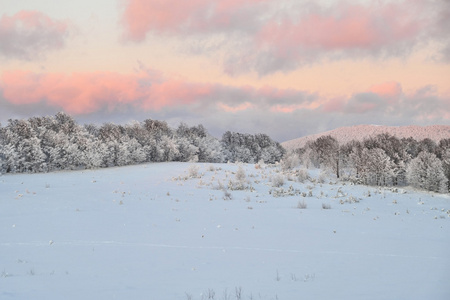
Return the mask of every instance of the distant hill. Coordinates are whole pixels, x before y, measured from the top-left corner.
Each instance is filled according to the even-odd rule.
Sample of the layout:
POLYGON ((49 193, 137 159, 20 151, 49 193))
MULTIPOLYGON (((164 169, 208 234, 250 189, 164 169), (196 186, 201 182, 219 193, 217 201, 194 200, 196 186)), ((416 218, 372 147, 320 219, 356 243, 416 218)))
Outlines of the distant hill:
POLYGON ((445 138, 450 138, 450 125, 414 126, 392 126, 370 125, 356 125, 358 126, 343 127, 333 130, 317 134, 307 136, 291 140, 281 143, 284 148, 288 150, 303 147, 308 141, 317 139, 321 136, 330 135, 338 140, 342 145, 352 140, 358 140, 362 141, 363 139, 383 133, 388 133, 399 138, 405 138, 412 137, 417 140, 421 140, 428 138, 437 142, 445 138))

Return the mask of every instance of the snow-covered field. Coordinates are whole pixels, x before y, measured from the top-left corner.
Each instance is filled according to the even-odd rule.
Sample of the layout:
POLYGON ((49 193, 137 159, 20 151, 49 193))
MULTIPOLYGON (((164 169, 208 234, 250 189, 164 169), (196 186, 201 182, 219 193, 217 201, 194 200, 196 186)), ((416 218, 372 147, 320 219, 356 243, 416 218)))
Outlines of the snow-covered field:
POLYGON ((298 182, 295 175, 279 174, 281 168, 273 166, 242 165, 246 178, 239 181, 236 177, 239 164, 215 164, 161 163, 88 171, 59 172, 47 174, 7 175, 0 176, 0 299, 281 299, 450 299, 450 195, 427 193, 406 188, 397 190, 345 184, 330 178, 319 184, 319 170, 308 171, 314 179, 298 182), (282 187, 272 187, 283 182, 282 187))

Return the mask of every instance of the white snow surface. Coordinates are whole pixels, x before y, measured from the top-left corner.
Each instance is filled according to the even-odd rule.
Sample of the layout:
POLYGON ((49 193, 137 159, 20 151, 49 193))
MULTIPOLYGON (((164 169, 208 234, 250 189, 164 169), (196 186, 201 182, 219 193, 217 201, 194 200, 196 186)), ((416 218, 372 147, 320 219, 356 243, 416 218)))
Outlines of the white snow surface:
MULTIPOLYGON (((250 164, 243 164, 247 181, 245 190, 229 190, 231 200, 219 186, 219 182, 226 187, 240 167, 236 164, 159 163, 98 170, 0 176, 0 299, 294 299, 450 299, 450 196, 405 188, 395 189, 351 185, 329 177, 325 183, 289 181, 277 166, 256 167, 250 164), (284 186, 277 188, 272 187, 270 180, 278 171, 285 179, 284 186), (188 177, 188 170, 194 165, 199 169, 197 178, 188 177), (297 207, 302 201, 308 206, 304 210, 297 207), (331 205, 331 209, 322 209, 323 204, 331 205)), ((319 170, 308 170, 312 177, 319 177, 319 170)))

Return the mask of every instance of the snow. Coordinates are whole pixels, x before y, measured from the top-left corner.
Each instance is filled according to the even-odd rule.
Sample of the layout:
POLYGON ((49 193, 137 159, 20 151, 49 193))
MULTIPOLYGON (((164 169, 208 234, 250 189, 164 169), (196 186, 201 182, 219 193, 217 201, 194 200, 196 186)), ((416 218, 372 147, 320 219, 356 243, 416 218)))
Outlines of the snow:
POLYGON ((374 137, 379 134, 388 133, 400 139, 412 137, 418 141, 428 138, 438 143, 443 139, 448 139, 450 136, 450 126, 448 125, 411 126, 394 126, 372 125, 355 125, 357 126, 342 127, 329 131, 310 135, 287 141, 280 144, 287 150, 292 150, 304 147, 308 141, 313 141, 322 136, 330 135, 334 138, 341 144, 347 143, 353 140, 362 141, 370 137, 374 137))
MULTIPOLYGON (((189 177, 190 163, 157 163, 97 170, 0 176, 0 299, 343 299, 450 299, 450 196, 403 188, 399 189, 358 186, 338 182, 330 176, 325 183, 288 181, 293 174, 282 174, 278 166, 257 167, 251 164, 243 164, 247 182, 245 190, 228 190, 232 198, 228 200, 219 186, 235 180, 239 164, 194 164, 200 168, 197 178, 189 177), (278 172, 286 179, 283 186, 275 189, 270 181, 278 172), (307 209, 297 208, 299 201, 305 201, 307 209), (331 209, 322 209, 322 204, 329 204, 331 209), (302 197, 311 191, 312 197, 302 197)), ((320 170, 308 170, 313 179, 319 177, 320 170)))

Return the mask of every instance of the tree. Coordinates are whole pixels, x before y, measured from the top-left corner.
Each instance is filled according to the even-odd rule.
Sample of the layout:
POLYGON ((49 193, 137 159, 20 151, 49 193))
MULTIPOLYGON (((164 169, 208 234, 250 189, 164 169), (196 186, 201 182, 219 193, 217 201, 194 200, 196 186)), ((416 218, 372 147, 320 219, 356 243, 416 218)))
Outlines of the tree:
POLYGON ((324 166, 329 168, 333 170, 338 178, 340 177, 340 147, 338 141, 330 135, 325 136, 321 136, 309 145, 313 154, 313 160, 317 166, 324 166))
POLYGON ((443 151, 442 158, 442 162, 444 173, 447 179, 447 191, 450 191, 450 147, 443 151))
POLYGON ((447 183, 448 179, 446 178, 441 160, 439 160, 435 154, 426 151, 422 151, 416 158, 412 159, 407 167, 406 172, 406 176, 408 181, 412 186, 436 192, 444 192, 448 191, 447 183))
POLYGON ((274 141, 268 136, 264 134, 256 134, 256 135, 237 133, 226 131, 223 136, 221 142, 225 156, 225 160, 233 162, 238 161, 248 163, 253 163, 262 159, 265 163, 273 163, 282 159, 282 158, 286 152, 284 148, 278 143, 274 141))

